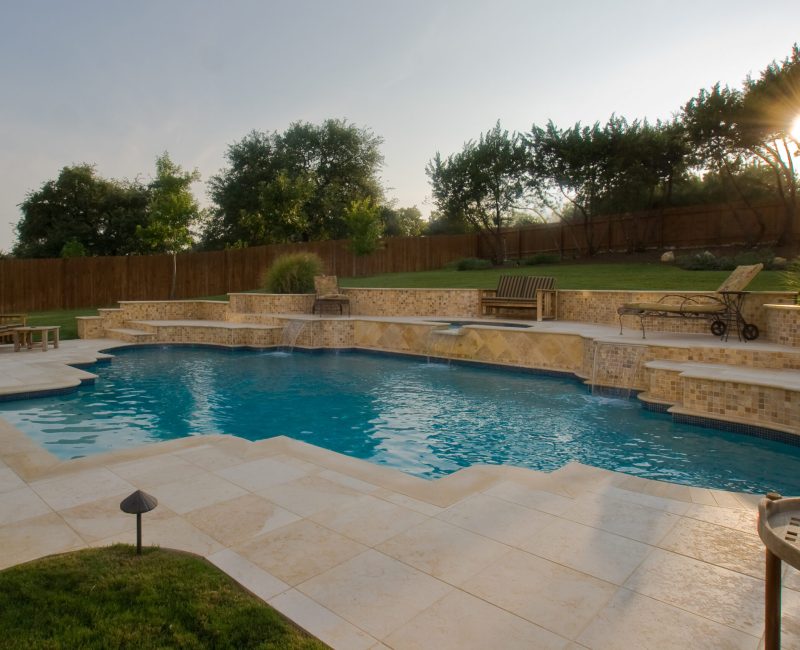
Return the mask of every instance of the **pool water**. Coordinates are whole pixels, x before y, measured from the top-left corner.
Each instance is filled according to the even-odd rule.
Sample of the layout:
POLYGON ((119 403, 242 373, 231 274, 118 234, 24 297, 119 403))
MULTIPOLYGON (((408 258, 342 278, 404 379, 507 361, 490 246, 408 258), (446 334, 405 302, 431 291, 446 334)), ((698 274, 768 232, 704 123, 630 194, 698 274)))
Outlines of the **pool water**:
POLYGON ((704 487, 761 493, 774 489, 786 494, 800 494, 798 475, 800 448, 766 440, 673 422, 670 416, 648 412, 636 401, 593 396, 578 380, 361 353, 287 353, 183 347, 146 347, 114 351, 114 362, 94 365, 97 381, 66 395, 0 403, 0 415, 61 458, 71 458, 169 439, 208 433, 227 433, 254 440, 284 435, 425 478, 437 478, 473 464, 505 464, 549 471, 573 461, 644 477, 704 487))

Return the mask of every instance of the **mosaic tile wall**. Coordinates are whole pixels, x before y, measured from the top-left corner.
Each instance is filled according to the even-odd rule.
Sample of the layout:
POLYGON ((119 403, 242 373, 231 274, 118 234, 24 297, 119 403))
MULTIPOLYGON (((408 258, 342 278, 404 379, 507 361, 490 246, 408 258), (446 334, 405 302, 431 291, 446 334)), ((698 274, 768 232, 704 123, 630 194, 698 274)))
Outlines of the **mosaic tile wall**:
POLYGON ((481 290, 475 289, 395 289, 351 288, 343 292, 350 297, 352 314, 372 316, 460 316, 475 317, 480 314, 480 302, 481 290))
POLYGON ((91 316, 87 317, 76 317, 78 338, 83 339, 104 338, 104 319, 100 316, 91 316))
POLYGON ((302 313, 310 314, 314 303, 314 295, 306 294, 268 294, 234 293, 229 295, 230 313, 262 314, 279 314, 302 313))
POLYGON ((646 389, 649 398, 662 402, 668 402, 671 404, 683 404, 684 383, 679 370, 675 370, 656 368, 658 369, 648 369, 649 380, 649 384, 646 389))
POLYGON ((766 305, 765 308, 767 320, 767 339, 773 342, 794 347, 800 347, 800 305, 766 305))
POLYGON ((223 345, 236 345, 260 347, 279 345, 283 328, 276 326, 270 326, 256 327, 252 326, 234 327, 218 327, 159 325, 155 326, 142 324, 141 328, 153 334, 153 340, 157 342, 192 343, 203 343, 223 345))
POLYGON ((771 425, 786 428, 797 429, 800 410, 800 392, 774 387, 755 386, 733 382, 725 382, 696 378, 683 378, 684 386, 683 407, 695 412, 707 414, 712 417, 736 418, 749 422, 755 422, 767 426, 771 425))
POLYGON ((108 316, 110 322, 114 323, 111 327, 122 327, 126 321, 137 320, 224 320, 228 309, 228 303, 219 301, 121 301, 119 310, 98 310, 99 315, 108 316))
POLYGON ((365 321, 355 321, 355 344, 359 347, 408 353, 445 358, 472 360, 490 363, 577 373, 581 370, 583 350, 583 338, 577 335, 541 333, 533 336, 521 331, 464 327, 457 331, 430 325, 365 321))

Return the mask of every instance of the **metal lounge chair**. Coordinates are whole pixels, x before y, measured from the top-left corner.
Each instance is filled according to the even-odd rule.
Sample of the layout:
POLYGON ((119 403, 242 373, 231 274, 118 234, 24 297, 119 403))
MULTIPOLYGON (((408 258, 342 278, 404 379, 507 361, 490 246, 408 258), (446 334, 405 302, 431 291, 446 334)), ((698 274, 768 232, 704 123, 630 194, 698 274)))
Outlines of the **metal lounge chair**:
POLYGON ((740 340, 755 340, 759 335, 758 327, 752 323, 747 323, 742 313, 742 305, 747 292, 743 290, 763 268, 763 263, 737 267, 718 289, 714 295, 690 295, 668 294, 656 303, 627 303, 618 308, 620 324, 620 334, 622 334, 622 317, 626 315, 634 315, 639 317, 643 336, 645 338, 645 318, 650 317, 698 319, 709 319, 711 333, 727 341, 730 328, 735 325, 740 340))
POLYGON ((337 276, 327 276, 323 275, 314 277, 314 281, 316 296, 312 309, 312 313, 322 313, 323 308, 328 307, 333 307, 338 308, 340 316, 344 314, 344 308, 347 307, 347 314, 350 315, 350 300, 348 296, 341 293, 338 286, 337 276))

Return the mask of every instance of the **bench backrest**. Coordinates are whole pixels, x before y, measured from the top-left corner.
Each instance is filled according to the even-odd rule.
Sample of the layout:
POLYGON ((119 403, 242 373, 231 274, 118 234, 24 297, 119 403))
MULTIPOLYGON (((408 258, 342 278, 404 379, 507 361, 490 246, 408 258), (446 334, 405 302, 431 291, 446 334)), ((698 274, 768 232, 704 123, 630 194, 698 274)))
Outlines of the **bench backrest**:
POLYGON ((505 275, 500 277, 495 296, 501 298, 518 298, 535 299, 537 290, 555 290, 555 278, 544 276, 515 276, 505 275))

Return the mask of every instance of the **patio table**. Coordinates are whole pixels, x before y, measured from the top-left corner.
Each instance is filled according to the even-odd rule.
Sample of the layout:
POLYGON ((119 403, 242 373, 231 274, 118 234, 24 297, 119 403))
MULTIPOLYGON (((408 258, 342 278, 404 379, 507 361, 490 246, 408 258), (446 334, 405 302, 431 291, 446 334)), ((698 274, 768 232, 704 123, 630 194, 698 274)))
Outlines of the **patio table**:
POLYGON ((18 353, 23 345, 30 350, 35 346, 41 346, 42 350, 46 352, 48 348, 50 334, 53 335, 52 343, 54 348, 59 348, 59 338, 60 326, 28 326, 14 328, 13 333, 14 351, 18 353), (34 334, 39 334, 40 338, 39 342, 34 342, 34 334))

